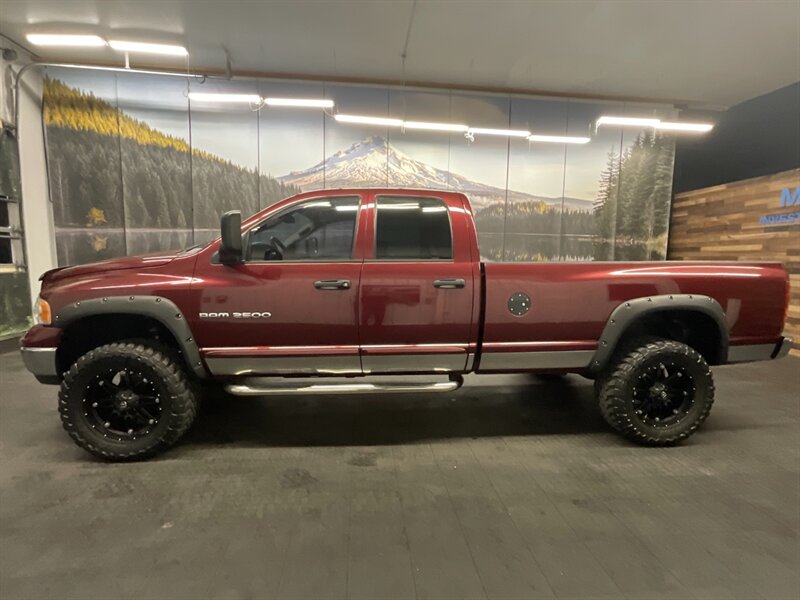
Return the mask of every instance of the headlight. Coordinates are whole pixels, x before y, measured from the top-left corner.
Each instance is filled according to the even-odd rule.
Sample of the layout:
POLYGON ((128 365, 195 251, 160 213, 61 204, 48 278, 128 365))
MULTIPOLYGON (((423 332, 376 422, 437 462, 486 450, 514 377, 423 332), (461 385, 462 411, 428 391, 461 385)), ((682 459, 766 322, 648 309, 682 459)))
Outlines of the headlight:
POLYGON ((47 325, 51 324, 52 315, 51 308, 48 302, 40 297, 38 297, 34 309, 34 316, 37 324, 47 325))

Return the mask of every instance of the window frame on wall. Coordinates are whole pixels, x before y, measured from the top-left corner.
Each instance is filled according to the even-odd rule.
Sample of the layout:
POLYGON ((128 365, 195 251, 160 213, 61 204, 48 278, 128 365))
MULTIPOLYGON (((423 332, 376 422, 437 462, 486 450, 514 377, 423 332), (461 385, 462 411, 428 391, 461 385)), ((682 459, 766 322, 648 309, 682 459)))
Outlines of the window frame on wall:
POLYGON ((8 144, 13 144, 14 154, 10 159, 15 165, 8 165, 14 170, 9 172, 9 190, 0 189, 0 211, 4 212, 6 218, 0 221, 0 244, 7 245, 7 250, 0 251, 0 273, 14 273, 26 270, 26 259, 24 250, 20 200, 18 188, 15 196, 11 179, 15 177, 19 183, 19 164, 18 143, 14 130, 10 127, 3 125, 0 135, 4 138, 0 143, 4 146, 8 144), (3 254, 8 254, 8 260, 3 260, 3 254))
POLYGON ((0 340, 17 337, 32 325, 31 299, 27 271, 27 259, 24 243, 24 231, 21 208, 21 188, 18 140, 15 127, 3 124, 0 135, 0 203, 3 207, 4 219, 0 228, 0 238, 8 249, 0 267, 0 340))

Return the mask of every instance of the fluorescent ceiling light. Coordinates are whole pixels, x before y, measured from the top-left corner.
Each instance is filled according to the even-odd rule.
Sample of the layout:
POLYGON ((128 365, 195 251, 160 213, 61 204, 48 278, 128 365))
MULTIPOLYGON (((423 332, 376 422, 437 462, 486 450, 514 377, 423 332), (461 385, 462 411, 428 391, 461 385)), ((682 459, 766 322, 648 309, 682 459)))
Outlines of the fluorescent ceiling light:
POLYGON ((635 126, 644 127, 654 127, 660 123, 660 119, 656 118, 621 117, 613 116, 601 116, 596 123, 598 127, 602 125, 635 126))
POLYGON ((488 128, 476 128, 470 127, 467 133, 473 134, 518 137, 527 137, 531 135, 531 132, 524 130, 498 129, 488 128))
POLYGON ((365 116, 341 114, 336 114, 334 117, 337 122, 362 124, 392 126, 399 127, 403 125, 403 121, 399 119, 365 116))
POLYGON ((110 40, 108 43, 114 50, 126 52, 133 52, 182 56, 187 56, 188 52, 186 48, 182 46, 161 44, 148 43, 132 41, 114 40, 110 40))
POLYGON ((264 103, 268 106, 299 107, 316 108, 333 108, 334 104, 334 101, 329 99, 303 99, 281 98, 265 98, 264 103))
POLYGON ((527 137, 528 141, 539 142, 564 143, 581 144, 585 144, 591 141, 591 138, 587 137, 563 136, 541 135, 533 134, 527 137))
POLYGON ((710 123, 705 123, 675 122, 661 122, 654 127, 659 130, 675 131, 694 132, 704 133, 713 129, 714 125, 710 123))
POLYGON ((107 45, 105 40, 95 35, 77 35, 55 34, 27 34, 26 39, 31 43, 38 46, 63 46, 86 47, 98 47, 107 45))
POLYGON ((460 132, 467 132, 469 128, 467 125, 444 123, 423 122, 409 121, 404 121, 402 126, 406 129, 432 130, 437 131, 460 132))
POLYGON ((673 122, 663 122, 659 119, 655 118, 622 117, 610 116, 601 116, 596 123, 598 127, 602 125, 634 126, 643 127, 652 127, 659 130, 705 133, 713 129, 713 124, 709 123, 673 122))
POLYGON ((251 94, 238 94, 216 93, 189 92, 188 96, 190 100, 210 102, 233 103, 252 103, 257 104, 261 102, 261 98, 259 95, 251 94))

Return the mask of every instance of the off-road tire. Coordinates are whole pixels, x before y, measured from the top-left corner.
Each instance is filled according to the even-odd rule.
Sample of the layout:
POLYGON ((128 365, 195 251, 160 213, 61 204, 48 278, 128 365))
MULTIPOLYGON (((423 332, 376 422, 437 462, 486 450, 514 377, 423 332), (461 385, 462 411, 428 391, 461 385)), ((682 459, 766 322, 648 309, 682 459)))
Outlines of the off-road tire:
POLYGON ((192 385, 175 354, 161 351, 157 344, 152 344, 139 340, 126 340, 95 348, 79 358, 65 374, 59 393, 59 410, 64 428, 77 445, 96 456, 111 461, 124 461, 144 459, 163 451, 175 444, 191 426, 197 411, 197 397, 192 385), (161 411, 158 421, 147 434, 122 441, 109 438, 92 426, 84 405, 84 392, 92 380, 101 372, 126 367, 145 373, 159 391, 161 411))
POLYGON ((707 363, 699 353, 687 345, 672 340, 648 339, 635 348, 629 347, 618 355, 604 374, 596 382, 600 412, 610 426, 627 438, 643 445, 656 446, 667 446, 676 444, 686 439, 698 429, 709 415, 714 399, 714 386, 712 374, 707 363), (675 421, 662 424, 654 424, 640 417, 635 406, 634 388, 644 375, 646 370, 655 364, 662 365, 664 361, 669 362, 672 368, 683 370, 693 383, 694 392, 688 404, 675 421))

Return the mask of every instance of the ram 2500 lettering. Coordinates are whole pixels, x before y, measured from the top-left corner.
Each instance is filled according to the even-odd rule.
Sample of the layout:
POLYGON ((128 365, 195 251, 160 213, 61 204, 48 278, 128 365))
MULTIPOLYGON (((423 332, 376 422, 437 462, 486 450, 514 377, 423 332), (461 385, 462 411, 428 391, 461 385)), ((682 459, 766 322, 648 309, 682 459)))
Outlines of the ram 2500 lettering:
POLYGON ((37 305, 39 322, 21 340, 24 364, 40 381, 60 384, 59 409, 64 428, 79 446, 103 458, 118 460, 148 457, 174 444, 193 423, 201 387, 217 381, 237 395, 408 392, 452 392, 461 385, 463 373, 577 373, 594 379, 600 411, 610 426, 631 440, 648 445, 670 445, 684 440, 702 424, 711 409, 715 389, 709 366, 778 358, 789 352, 790 340, 781 334, 788 306, 788 277, 778 263, 664 262, 482 263, 471 206, 463 193, 392 189, 343 189, 304 193, 282 201, 243 221, 236 210, 222 216, 220 240, 172 254, 122 258, 45 272, 37 305), (429 375, 424 382, 381 383, 377 375, 429 375))

